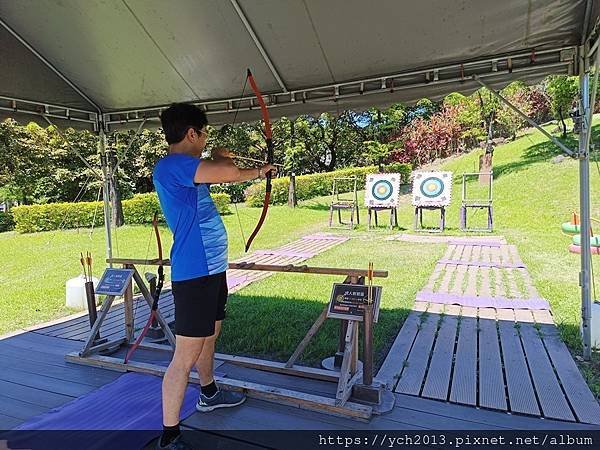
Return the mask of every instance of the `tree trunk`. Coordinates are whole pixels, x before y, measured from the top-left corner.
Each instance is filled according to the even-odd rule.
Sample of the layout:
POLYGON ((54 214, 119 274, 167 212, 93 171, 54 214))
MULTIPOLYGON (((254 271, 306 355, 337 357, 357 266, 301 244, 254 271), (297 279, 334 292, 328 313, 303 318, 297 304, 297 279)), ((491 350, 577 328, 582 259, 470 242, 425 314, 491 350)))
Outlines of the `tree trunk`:
POLYGON ((297 207, 296 185, 295 175, 293 172, 290 176, 290 180, 288 192, 288 207, 293 208, 297 207))
POLYGON ((479 160, 479 170, 480 174, 479 177, 479 181, 481 185, 487 185, 489 182, 490 175, 486 173, 492 172, 492 165, 493 153, 487 153, 487 152, 482 155, 480 155, 479 160))
MULTIPOLYGON (((493 114, 489 117, 488 128, 488 133, 486 142, 485 153, 479 157, 479 173, 488 173, 492 171, 492 164, 494 149, 493 140, 493 125, 494 119, 493 114)), ((479 180, 480 184, 485 185, 489 183, 490 176, 487 174, 479 174, 479 180)))
POLYGON ((566 138, 567 134, 567 129, 566 124, 564 120, 564 118, 561 107, 558 108, 559 119, 560 123, 559 126, 562 126, 562 138, 566 138))

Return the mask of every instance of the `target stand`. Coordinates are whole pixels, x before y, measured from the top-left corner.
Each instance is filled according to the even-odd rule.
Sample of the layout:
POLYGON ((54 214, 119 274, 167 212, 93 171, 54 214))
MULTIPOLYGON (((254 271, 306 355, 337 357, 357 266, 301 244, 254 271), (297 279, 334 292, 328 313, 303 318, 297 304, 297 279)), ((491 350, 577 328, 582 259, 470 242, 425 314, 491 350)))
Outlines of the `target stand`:
POLYGON ((493 232, 493 219, 492 194, 493 172, 489 172, 467 173, 463 173, 462 180, 462 196, 460 214, 460 223, 459 227, 461 231, 468 232, 493 232), (468 227, 467 222, 468 210, 474 210, 476 211, 483 210, 487 212, 487 228, 477 227, 468 227), (467 182, 469 178, 474 178, 476 177, 484 182, 484 192, 479 192, 474 196, 469 196, 467 190, 467 182))
POLYGON ((395 226, 398 226, 397 209, 399 201, 401 174, 397 173, 393 173, 379 174, 370 174, 366 176, 365 191, 365 205, 368 211, 368 229, 371 230, 372 226, 372 217, 374 214, 375 220, 375 226, 378 226, 378 220, 377 213, 386 210, 390 210, 389 228, 391 229, 395 226))
POLYGON ((445 230, 446 220, 446 208, 442 206, 415 206, 414 227, 414 231, 421 232, 441 233, 445 230), (423 210, 439 210, 440 214, 439 227, 437 228, 423 227, 423 210))
POLYGON ((377 213, 386 210, 390 210, 390 216, 388 228, 393 230, 394 226, 398 228, 397 207, 368 207, 368 230, 371 230, 372 226, 372 215, 374 215, 375 227, 379 226, 378 225, 378 218, 377 213))
POLYGON ((446 207, 449 206, 451 199, 452 177, 452 172, 413 172, 413 205, 415 206, 414 225, 414 230, 420 232, 443 232, 446 224, 446 207), (423 210, 436 210, 440 212, 439 228, 423 228, 423 210))
POLYGON ((354 229, 354 216, 356 212, 356 223, 360 224, 357 190, 357 179, 354 175, 353 177, 338 177, 333 179, 332 196, 332 200, 330 204, 329 227, 334 227, 333 221, 334 211, 338 212, 338 223, 335 227, 343 227, 347 226, 351 229, 354 229), (346 210, 350 212, 350 223, 345 223, 342 219, 342 210, 346 210))
MULTIPOLYGON (((345 276, 343 283, 335 283, 330 299, 286 363, 235 355, 216 353, 215 359, 225 363, 261 371, 303 378, 327 383, 323 391, 315 392, 305 388, 287 387, 269 382, 265 384, 244 379, 243 375, 237 378, 224 375, 216 375, 215 380, 222 389, 243 392, 249 397, 294 406, 299 408, 363 421, 370 420, 373 415, 391 411, 395 402, 395 396, 383 383, 373 377, 373 329, 378 317, 381 292, 381 286, 365 285, 365 279, 371 275, 371 279, 388 277, 388 271, 341 268, 283 265, 273 265, 242 262, 229 264, 229 269, 306 274, 339 275, 345 276), (313 338, 327 319, 339 320, 341 333, 337 350, 341 356, 339 365, 330 370, 304 366, 296 363, 313 338), (359 333, 362 321, 362 365, 359 360, 359 333)), ((124 264, 126 277, 120 276, 120 291, 108 296, 98 318, 82 351, 68 353, 64 358, 69 362, 125 372, 129 371, 164 376, 167 367, 162 364, 131 359, 125 364, 122 355, 105 356, 99 353, 109 344, 94 346, 93 341, 117 294, 123 293, 125 300, 133 303, 131 277, 135 281, 147 303, 151 307, 152 298, 135 266, 144 265, 170 265, 170 260, 147 260, 124 258, 107 259, 111 264, 124 264)), ((172 354, 175 348, 175 340, 160 312, 157 319, 171 345, 163 345, 146 341, 141 343, 138 348, 148 351, 172 354)), ((133 323, 128 321, 126 313, 125 337, 118 340, 117 344, 126 347, 133 342, 133 323)), ((199 384, 200 380, 197 374, 191 372, 189 382, 199 384)), ((134 315, 131 307, 129 317, 133 320, 134 315)), ((107 269, 120 272, 124 269, 107 269)))

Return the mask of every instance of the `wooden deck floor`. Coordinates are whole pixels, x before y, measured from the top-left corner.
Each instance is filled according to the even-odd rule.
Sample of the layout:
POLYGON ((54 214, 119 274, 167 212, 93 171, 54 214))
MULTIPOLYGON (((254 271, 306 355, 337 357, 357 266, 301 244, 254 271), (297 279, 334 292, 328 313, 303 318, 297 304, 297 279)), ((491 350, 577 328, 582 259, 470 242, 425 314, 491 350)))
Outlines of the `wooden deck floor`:
MULTIPOLYGON (((193 414, 183 424, 190 429, 211 431, 210 440, 227 441, 227 430, 285 430, 292 429, 321 430, 421 430, 558 429, 599 430, 598 426, 583 424, 595 409, 577 377, 581 377, 572 360, 563 358, 566 350, 556 334, 547 311, 512 310, 513 317, 506 317, 496 309, 465 307, 427 302, 417 302, 394 344, 379 374, 381 378, 389 377, 397 401, 392 411, 364 422, 313 412, 251 398, 239 408, 215 411, 209 414, 193 414), (535 394, 537 386, 548 383, 554 388, 543 395, 536 394, 536 404, 542 413, 508 414, 504 411, 516 411, 517 397, 522 396, 522 408, 531 407, 527 381, 521 380, 523 361, 539 364, 542 370, 527 378, 535 394), (573 417, 564 417, 556 388, 561 392, 573 417), (500 378, 507 385, 507 389, 498 389, 500 378), (552 374, 557 374, 556 383, 552 384, 552 374), (581 402, 573 402, 576 395, 580 396, 581 402), (508 360, 508 348, 514 350, 508 360), (420 353, 415 349, 430 349, 420 353), (501 407, 503 398, 507 408, 501 407)), ((67 363, 64 358, 67 353, 80 350, 89 325, 85 316, 0 338, 0 355, 3 369, 0 373, 0 429, 11 429, 32 417, 69 402, 113 381, 122 374, 113 371, 67 363)), ((261 371, 238 366, 226 361, 217 361, 217 372, 223 376, 320 395, 334 395, 335 387, 332 383, 261 371)), ((122 333, 123 308, 115 305, 104 335, 122 333)), ((432 283, 433 293, 446 283, 450 292, 456 283, 445 282, 445 267, 434 276, 442 281, 432 283)), ((249 448, 269 447, 259 436, 247 436, 249 448)), ((147 355, 139 349, 135 357, 156 360, 158 354, 147 355)), ((116 399, 106 398, 106 408, 113 404, 116 399)), ((517 284, 527 289, 527 280, 517 284)), ((146 316, 140 310, 138 323, 146 316)), ((446 259, 453 259, 457 255, 447 254, 446 259)))
MULTIPOLYGON (((395 430, 450 429, 458 430, 499 429, 599 429, 588 425, 506 414, 396 393, 396 404, 391 412, 381 416, 376 416, 368 423, 312 412, 260 400, 250 399, 241 407, 227 410, 218 410, 208 414, 193 413, 184 423, 188 428, 202 430, 284 430, 288 429, 325 430, 395 430)), ((10 429, 24 422, 29 418, 71 401, 111 382, 121 374, 117 372, 67 363, 64 359, 64 354, 81 349, 81 342, 53 337, 34 332, 28 332, 0 340, 0 354, 3 360, 3 369, 0 373, 0 429, 10 429)), ((218 372, 230 377, 295 389, 300 389, 315 393, 329 393, 332 388, 331 383, 323 382, 244 368, 223 362, 218 368, 218 372)), ((115 399, 106 398, 107 405, 114 404, 115 399)), ((254 442, 260 446, 268 443, 254 442)))
POLYGON ((450 239, 446 253, 438 262, 426 286, 417 295, 417 300, 378 375, 397 393, 405 394, 502 411, 574 422, 600 424, 600 407, 587 385, 556 329, 547 301, 539 296, 515 246, 499 241, 475 239, 450 239))

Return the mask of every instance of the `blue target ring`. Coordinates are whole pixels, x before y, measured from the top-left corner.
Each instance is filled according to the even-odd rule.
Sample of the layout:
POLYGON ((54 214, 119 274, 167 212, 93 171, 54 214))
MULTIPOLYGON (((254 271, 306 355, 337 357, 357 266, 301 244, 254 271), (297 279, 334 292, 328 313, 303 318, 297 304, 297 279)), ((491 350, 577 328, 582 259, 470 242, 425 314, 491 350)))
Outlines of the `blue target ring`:
POLYGON ((443 192, 444 188, 444 183, 440 178, 436 177, 428 177, 421 183, 420 188, 421 193, 425 196, 429 198, 434 198, 438 196, 443 192))
POLYGON ((385 180, 379 180, 373 184, 371 192, 374 199, 378 201, 384 201, 390 198, 393 194, 393 186, 389 181, 385 180))

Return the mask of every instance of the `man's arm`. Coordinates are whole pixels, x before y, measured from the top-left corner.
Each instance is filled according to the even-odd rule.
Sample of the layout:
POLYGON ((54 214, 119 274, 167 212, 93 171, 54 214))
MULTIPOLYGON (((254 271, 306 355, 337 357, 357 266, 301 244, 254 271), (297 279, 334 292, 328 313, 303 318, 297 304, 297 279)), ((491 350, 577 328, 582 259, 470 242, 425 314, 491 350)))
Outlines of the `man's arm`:
POLYGON ((199 165, 194 179, 195 183, 229 183, 242 182, 259 178, 264 178, 269 171, 275 176, 276 172, 276 167, 270 164, 265 164, 261 167, 245 169, 246 168, 238 168, 232 160, 230 151, 225 148, 216 148, 211 152, 213 160, 205 160, 199 165))
POLYGON ((229 183, 238 181, 241 171, 230 158, 218 158, 214 160, 204 160, 199 164, 194 177, 194 182, 199 184, 204 183, 216 184, 221 183, 229 183))
POLYGON ((240 168, 239 171, 239 175, 238 179, 235 180, 235 182, 242 182, 251 180, 264 177, 265 176, 261 174, 262 169, 260 168, 240 168))

